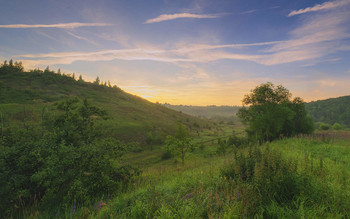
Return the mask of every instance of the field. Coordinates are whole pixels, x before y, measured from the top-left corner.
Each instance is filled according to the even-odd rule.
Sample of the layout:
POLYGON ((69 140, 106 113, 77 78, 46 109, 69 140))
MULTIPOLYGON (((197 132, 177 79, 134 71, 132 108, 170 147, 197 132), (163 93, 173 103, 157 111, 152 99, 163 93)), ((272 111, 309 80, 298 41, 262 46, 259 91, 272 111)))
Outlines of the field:
MULTIPOLYGON (((247 127, 230 114, 230 107, 201 107, 202 110, 220 114, 209 118, 196 117, 155 104, 106 84, 85 82, 79 79, 47 70, 24 72, 19 70, 7 71, 2 67, 0 74, 0 118, 1 122, 0 143, 0 192, 1 198, 0 217, 19 218, 302 218, 348 218, 350 214, 349 178, 350 174, 350 132, 346 130, 318 131, 312 134, 294 134, 313 132, 293 132, 293 125, 303 124, 297 118, 308 118, 303 103, 294 106, 302 112, 295 120, 291 120, 293 114, 282 115, 276 120, 276 111, 281 105, 265 105, 270 106, 263 116, 257 111, 256 118, 261 119, 256 127, 249 126, 251 132, 245 132, 247 127), (287 118, 286 129, 281 132, 270 132, 287 118)), ((264 85, 273 87, 272 83, 264 85)))
MULTIPOLYGON (((135 164, 142 169, 142 173, 127 190, 112 198, 108 197, 96 200, 89 206, 68 206, 64 212, 28 211, 25 216, 38 215, 43 218, 54 215, 59 217, 78 218, 242 218, 246 217, 269 218, 341 218, 349 216, 350 196, 349 190, 350 158, 350 151, 349 132, 325 133, 278 140, 261 146, 230 147, 226 153, 216 153, 219 146, 215 140, 188 154, 184 165, 176 158, 161 160, 161 146, 154 146, 152 150, 145 150, 141 152, 127 154, 124 161, 135 164)), ((203 138, 205 142, 217 132, 213 131, 196 138, 198 142, 203 138)))

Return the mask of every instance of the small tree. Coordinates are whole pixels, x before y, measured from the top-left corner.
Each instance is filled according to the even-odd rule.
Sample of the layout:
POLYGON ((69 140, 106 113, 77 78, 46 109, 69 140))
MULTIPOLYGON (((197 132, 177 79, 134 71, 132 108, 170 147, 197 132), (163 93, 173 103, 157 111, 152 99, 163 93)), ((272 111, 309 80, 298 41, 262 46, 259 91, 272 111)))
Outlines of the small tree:
POLYGON ((79 79, 78 80, 79 82, 83 82, 83 80, 82 75, 79 75, 79 79))
POLYGON ((168 135, 166 139, 166 142, 167 150, 172 152, 175 155, 180 155, 182 162, 183 166, 185 161, 185 156, 188 151, 189 150, 193 148, 193 146, 191 142, 192 139, 190 138, 189 133, 187 129, 183 124, 179 123, 175 136, 172 136, 168 135))
POLYGON ((101 84, 100 83, 100 80, 98 75, 93 83, 97 85, 101 84))

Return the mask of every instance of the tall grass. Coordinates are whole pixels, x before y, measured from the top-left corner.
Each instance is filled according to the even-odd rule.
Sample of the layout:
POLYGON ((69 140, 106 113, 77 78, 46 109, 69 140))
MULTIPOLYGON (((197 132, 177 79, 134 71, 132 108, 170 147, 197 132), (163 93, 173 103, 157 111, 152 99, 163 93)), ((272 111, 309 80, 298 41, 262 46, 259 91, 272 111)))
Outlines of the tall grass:
MULTIPOLYGON (((350 169, 348 165, 350 145, 348 141, 336 138, 332 141, 325 141, 320 138, 299 137, 276 141, 262 146, 241 147, 226 155, 204 156, 192 156, 184 166, 169 160, 165 161, 158 160, 157 165, 146 165, 142 174, 127 191, 109 200, 100 200, 95 203, 104 202, 100 207, 88 206, 79 206, 73 214, 71 206, 67 206, 67 211, 60 216, 76 218, 206 218, 348 218, 350 213, 349 174, 350 169)), ((51 216, 44 213, 39 215, 51 216)))

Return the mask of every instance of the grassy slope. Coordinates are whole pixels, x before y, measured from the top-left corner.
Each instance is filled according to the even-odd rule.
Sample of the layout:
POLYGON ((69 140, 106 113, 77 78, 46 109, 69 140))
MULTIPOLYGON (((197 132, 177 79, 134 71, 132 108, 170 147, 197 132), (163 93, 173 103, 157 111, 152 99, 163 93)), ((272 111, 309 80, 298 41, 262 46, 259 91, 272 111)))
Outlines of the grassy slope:
POLYGON ((0 72, 0 108, 5 126, 11 126, 25 122, 40 121, 43 110, 52 110, 52 103, 68 97, 73 97, 86 98, 93 104, 107 111, 110 119, 103 122, 104 129, 112 135, 129 140, 144 140, 147 132, 152 131, 160 135, 165 135, 173 132, 178 122, 182 122, 191 128, 200 128, 212 126, 210 122, 172 110, 158 104, 155 104, 134 95, 129 94, 116 87, 109 87, 86 82, 79 82, 68 76, 55 74, 51 72, 47 73, 33 72, 0 72))
MULTIPOLYGON (((106 218, 110 217, 121 218, 221 218, 240 218, 247 201, 251 201, 249 197, 244 198, 237 195, 239 185, 221 176, 221 169, 233 160, 233 154, 206 156, 208 148, 201 152, 196 152, 190 156, 185 166, 169 161, 164 161, 159 165, 146 165, 141 179, 135 183, 129 191, 107 202, 99 209, 85 210, 97 217, 106 218)), ((288 206, 282 206, 273 201, 270 205, 260 207, 263 211, 257 216, 263 218, 263 212, 273 215, 277 218, 338 218, 344 213, 335 209, 336 202, 349 201, 350 194, 347 189, 349 186, 350 166, 348 166, 350 145, 346 139, 337 138, 330 141, 324 141, 318 138, 313 139, 305 138, 292 138, 273 142, 263 148, 268 147, 281 153, 285 159, 295 160, 299 174, 308 176, 312 181, 312 185, 316 192, 326 190, 334 196, 329 197, 316 193, 311 197, 300 194, 300 199, 288 206), (318 199, 323 201, 326 205, 312 202, 318 199)), ((248 148, 242 148, 238 152, 248 153, 248 148)), ((209 147, 217 148, 215 144, 209 147)), ((84 214, 81 210, 80 216, 84 214)))
MULTIPOLYGON (((72 213, 72 206, 68 206, 65 212, 54 213, 56 216, 70 218, 247 218, 245 214, 250 203, 255 198, 250 195, 245 195, 241 189, 249 189, 249 185, 226 178, 221 174, 224 167, 233 162, 234 152, 229 152, 225 155, 218 155, 210 153, 217 147, 216 143, 205 146, 204 150, 198 150, 188 156, 184 167, 174 160, 156 161, 148 159, 149 151, 144 151, 135 155, 143 159, 143 174, 127 191, 111 199, 96 200, 96 206, 78 206, 77 212, 72 213)), ((339 138, 330 139, 314 138, 294 138, 279 140, 261 147, 277 151, 282 155, 284 159, 292 161, 291 165, 296 165, 302 180, 308 180, 304 182, 296 180, 299 185, 310 183, 311 195, 299 194, 299 197, 289 204, 280 204, 276 201, 258 206, 258 212, 254 217, 259 218, 342 218, 345 213, 349 214, 349 206, 345 205, 350 202, 349 184, 350 168, 348 164, 350 160, 349 152, 350 144, 346 138, 350 137, 350 132, 342 132, 339 138)), ((52 213, 40 212, 39 218, 52 217, 52 213)), ((248 154, 250 148, 239 148, 238 153, 248 154)), ((38 214, 34 211, 26 214, 33 216, 38 214)), ((161 148, 155 148, 153 152, 158 153, 161 148)), ((272 162, 266 165, 275 164, 272 162)))

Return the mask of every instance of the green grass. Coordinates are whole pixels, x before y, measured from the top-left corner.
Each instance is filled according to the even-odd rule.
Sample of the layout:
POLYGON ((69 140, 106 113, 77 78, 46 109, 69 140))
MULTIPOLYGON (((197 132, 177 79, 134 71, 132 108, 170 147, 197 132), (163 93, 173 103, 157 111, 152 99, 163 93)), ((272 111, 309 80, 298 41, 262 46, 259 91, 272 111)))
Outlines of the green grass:
MULTIPOLYGON (((239 184, 229 182, 220 175, 220 171, 224 166, 232 161, 233 153, 225 156, 201 157, 192 157, 185 167, 169 163, 159 167, 148 167, 143 176, 150 181, 147 185, 141 184, 134 187, 133 191, 113 200, 107 207, 101 210, 100 215, 108 215, 118 217, 132 218, 143 217, 176 218, 182 217, 189 218, 217 217, 224 218, 242 217, 244 208, 242 200, 234 201, 235 194, 239 189, 239 184), (154 199, 154 205, 145 204, 154 199), (190 200, 184 198, 190 194, 190 200), (123 205, 126 201, 130 205, 123 205), (143 197, 140 201, 137 197, 143 197)), ((272 199, 269 204, 260 206, 255 216, 260 217, 267 215, 272 215, 278 218, 289 218, 316 217, 335 218, 340 217, 344 214, 341 210, 344 206, 336 207, 339 202, 348 203, 350 199, 348 190, 349 184, 348 176, 350 169, 348 165, 350 145, 348 141, 341 139, 336 139, 331 142, 324 142, 319 140, 300 138, 291 138, 277 141, 264 146, 281 154, 282 158, 293 161, 297 167, 296 176, 308 181, 314 193, 306 195, 298 194, 298 198, 294 200, 289 204, 282 205, 272 199), (327 192, 330 197, 316 192, 327 192), (319 200, 318 205, 314 200, 319 200), (320 158, 323 163, 321 167, 320 158)), ((250 151, 246 148, 239 151, 246 154, 250 151)), ((248 186, 244 182, 240 186, 248 186)), ((345 207, 344 211, 350 211, 345 207)))
POLYGON ((32 206, 18 206, 23 212, 16 212, 19 216, 30 218, 205 218, 339 218, 350 216, 350 194, 349 190, 350 162, 350 149, 349 132, 339 132, 335 135, 331 134, 308 136, 278 140, 261 146, 244 146, 228 148, 225 153, 218 154, 218 139, 226 139, 234 132, 241 137, 245 136, 242 123, 213 122, 193 117, 161 106, 124 92, 117 87, 113 88, 74 80, 70 77, 51 73, 29 72, 0 72, 0 107, 2 128, 13 127, 26 128, 28 123, 40 126, 42 117, 57 113, 54 109, 54 102, 69 97, 87 98, 93 104, 107 111, 110 119, 96 121, 96 126, 107 136, 123 139, 133 146, 134 152, 127 153, 123 158, 123 163, 134 165, 142 169, 142 174, 138 177, 124 190, 113 197, 97 197, 84 206, 77 204, 77 209, 73 209, 73 203, 62 209, 40 209, 35 201, 32 206), (162 144, 152 145, 144 143, 149 131, 163 139, 174 132, 178 122, 184 123, 191 131, 193 141, 198 147, 192 152, 186 154, 184 166, 178 157, 162 160, 162 144))
POLYGON ((214 127, 213 122, 188 115, 148 101, 144 99, 131 94, 126 93, 116 86, 111 87, 85 82, 77 81, 69 76, 61 75, 51 72, 47 73, 39 72, 8 72, 0 71, 0 110, 5 127, 23 125, 23 121, 35 123, 40 121, 42 113, 54 113, 53 103, 68 98, 78 97, 82 99, 85 98, 93 105, 97 106, 105 110, 108 114, 109 120, 103 121, 101 125, 106 132, 110 135, 126 141, 137 141, 144 142, 148 132, 152 131, 163 137, 174 132, 178 122, 181 122, 192 130, 200 130, 211 127, 214 127))
MULTIPOLYGON (((159 158, 161 153, 160 146, 145 150, 139 153, 131 153, 126 156, 125 160, 142 167, 143 173, 126 191, 108 201, 104 200, 98 200, 104 202, 101 208, 90 206, 80 207, 75 214, 65 212, 69 217, 108 218, 244 218, 248 217, 265 218, 339 218, 348 217, 350 208, 349 179, 349 142, 343 139, 337 139, 327 142, 317 139, 301 138, 292 138, 275 141, 260 147, 266 160, 264 165, 271 166, 271 170, 256 166, 251 180, 241 180, 237 178, 231 178, 223 173, 232 173, 231 167, 238 171, 239 162, 235 156, 243 155, 248 156, 254 148, 245 147, 222 155, 213 154, 208 156, 218 145, 209 145, 188 155, 184 167, 180 162, 176 162, 176 158, 163 161, 159 158), (267 188, 269 193, 262 197, 263 191, 257 192, 255 188, 267 188), (260 173, 264 178, 258 178, 260 173), (274 193, 275 189, 280 192, 274 193), (294 198, 284 198, 289 196, 294 198), (322 158, 322 166, 320 162, 322 158)), ((256 162, 258 158, 252 155, 256 162)))

